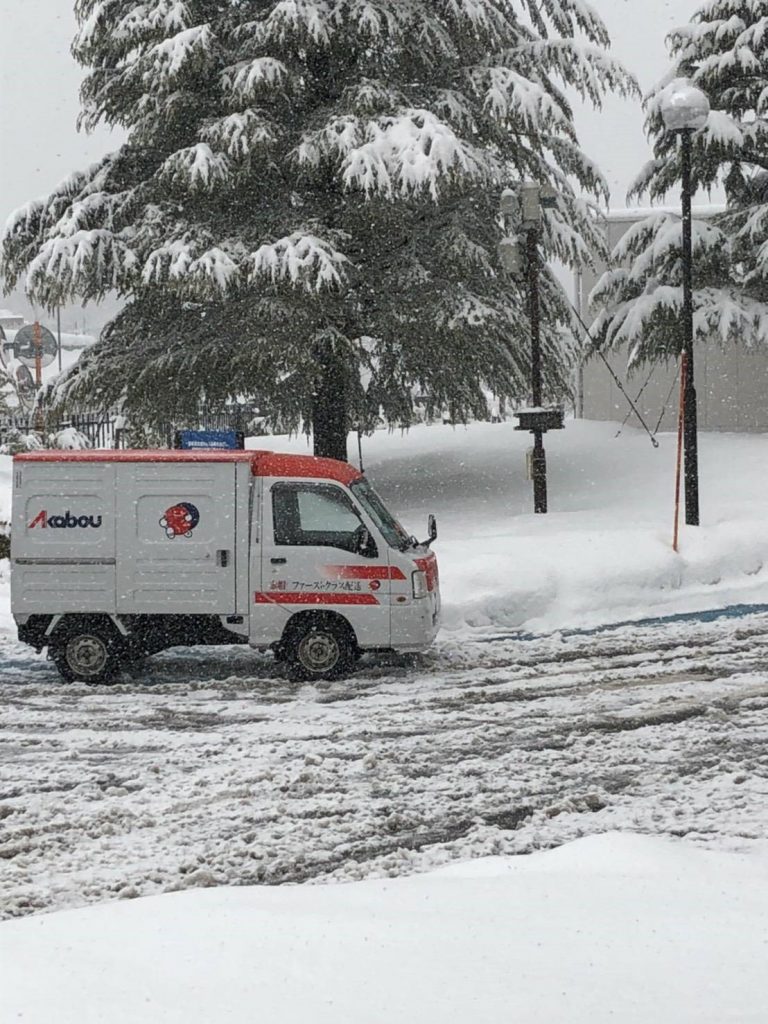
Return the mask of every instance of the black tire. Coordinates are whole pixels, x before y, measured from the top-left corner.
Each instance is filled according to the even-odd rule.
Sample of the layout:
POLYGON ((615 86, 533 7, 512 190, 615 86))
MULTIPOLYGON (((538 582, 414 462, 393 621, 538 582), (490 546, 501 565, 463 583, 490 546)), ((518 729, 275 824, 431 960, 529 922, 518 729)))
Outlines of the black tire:
POLYGON ((353 631, 341 621, 328 617, 315 617, 299 620, 289 631, 281 646, 292 678, 304 681, 337 679, 348 673, 354 665, 357 647, 353 631))
POLYGON ((51 639, 49 646, 50 657, 63 679, 68 682, 78 681, 93 684, 112 683, 120 667, 121 646, 119 637, 111 624, 88 620, 70 624, 62 624, 51 639))

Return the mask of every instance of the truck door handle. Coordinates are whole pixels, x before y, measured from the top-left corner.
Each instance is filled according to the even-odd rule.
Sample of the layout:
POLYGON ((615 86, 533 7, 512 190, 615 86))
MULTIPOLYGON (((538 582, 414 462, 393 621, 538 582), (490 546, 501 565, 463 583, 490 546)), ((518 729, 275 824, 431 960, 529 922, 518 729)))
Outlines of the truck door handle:
POLYGON ((230 553, 229 550, 223 549, 217 551, 216 556, 216 561, 218 566, 223 567, 227 567, 229 564, 229 557, 230 553))
POLYGON ((276 565, 283 565, 287 563, 287 559, 284 557, 272 557, 270 560, 271 564, 276 565))

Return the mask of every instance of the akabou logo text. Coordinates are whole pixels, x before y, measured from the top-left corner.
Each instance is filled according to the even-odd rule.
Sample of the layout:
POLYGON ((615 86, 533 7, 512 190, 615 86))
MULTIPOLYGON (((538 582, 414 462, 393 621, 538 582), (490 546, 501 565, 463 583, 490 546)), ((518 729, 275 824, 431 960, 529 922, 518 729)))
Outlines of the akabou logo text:
POLYGON ((37 514, 28 526, 29 530, 39 526, 43 528, 66 528, 70 529, 79 528, 99 528, 102 524, 102 516, 85 515, 75 516, 68 510, 62 515, 49 516, 45 509, 37 514))

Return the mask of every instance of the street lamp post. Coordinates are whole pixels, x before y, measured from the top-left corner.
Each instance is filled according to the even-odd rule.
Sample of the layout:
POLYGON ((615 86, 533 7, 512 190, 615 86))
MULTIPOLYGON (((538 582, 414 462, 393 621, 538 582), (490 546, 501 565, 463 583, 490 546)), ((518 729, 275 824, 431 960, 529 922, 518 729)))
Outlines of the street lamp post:
POLYGON ((682 172, 682 245, 684 352, 685 356, 685 378, 683 383, 684 405, 684 472, 686 525, 700 525, 697 435, 697 399, 694 380, 692 265, 692 236, 691 135, 706 124, 710 108, 707 96, 687 79, 675 79, 662 92, 661 111, 666 129, 680 136, 682 172))
POLYGON ((517 191, 505 189, 501 197, 500 210, 506 230, 518 228, 525 237, 525 257, 515 237, 507 236, 500 242, 499 249, 502 264, 512 276, 521 277, 524 271, 527 277, 531 352, 531 387, 532 409, 515 414, 519 421, 518 429, 530 431, 534 437, 531 467, 535 513, 546 513, 548 508, 546 455, 542 435, 549 429, 562 429, 562 410, 546 410, 542 408, 542 376, 540 294, 539 288, 540 266, 539 250, 542 209, 556 205, 556 194, 552 186, 523 181, 517 191))

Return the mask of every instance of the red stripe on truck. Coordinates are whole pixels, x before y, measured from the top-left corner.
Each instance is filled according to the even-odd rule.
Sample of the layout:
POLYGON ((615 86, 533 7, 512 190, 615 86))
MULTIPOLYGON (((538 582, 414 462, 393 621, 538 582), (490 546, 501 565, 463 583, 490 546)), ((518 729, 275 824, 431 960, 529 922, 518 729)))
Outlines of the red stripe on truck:
POLYGON ((329 578, 340 579, 375 580, 405 580, 406 576, 399 567, 391 566, 339 565, 329 565, 323 567, 323 571, 329 578))
POLYGON ((373 594, 363 593, 328 593, 275 591, 277 592, 256 592, 254 596, 255 604, 309 604, 370 605, 376 605, 380 603, 373 594))

